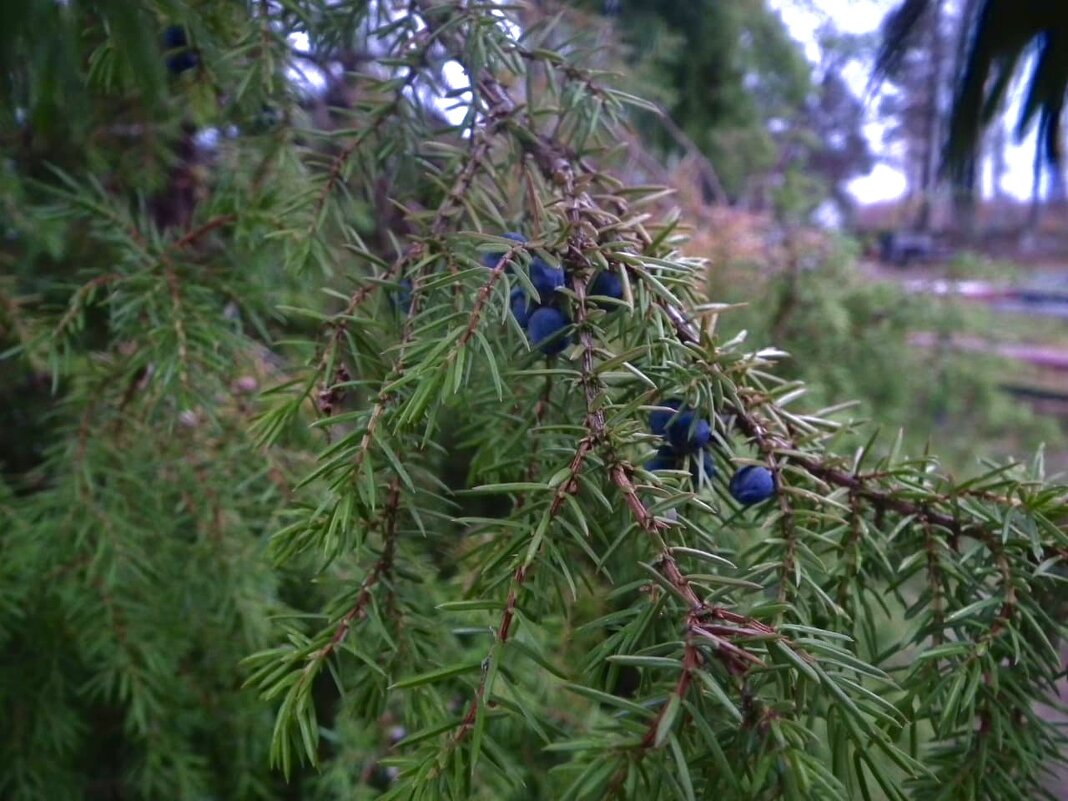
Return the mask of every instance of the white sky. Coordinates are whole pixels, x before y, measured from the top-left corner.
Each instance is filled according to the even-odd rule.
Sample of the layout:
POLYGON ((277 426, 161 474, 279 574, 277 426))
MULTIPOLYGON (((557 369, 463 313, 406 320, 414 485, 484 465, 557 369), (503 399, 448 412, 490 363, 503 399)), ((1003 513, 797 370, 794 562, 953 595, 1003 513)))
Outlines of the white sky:
MULTIPOLYGON (((840 30, 847 33, 862 34, 877 30, 887 12, 898 4, 900 0, 769 0, 770 6, 779 11, 792 36, 802 43, 810 60, 818 61, 819 49, 815 41, 816 31, 823 22, 829 20, 840 30)), ((876 120, 874 100, 869 106, 865 131, 874 152, 881 160, 868 175, 853 180, 848 188, 861 203, 898 199, 906 189, 904 175, 892 163, 901 156, 883 142, 883 125, 876 120)), ((1032 188, 1032 170, 1035 135, 1033 131, 1022 143, 1016 144, 1011 134, 1006 152, 1007 172, 1004 179, 1004 187, 1009 194, 1020 199, 1029 199, 1032 188)), ((851 64, 843 73, 853 90, 862 96, 867 88, 868 65, 851 64)), ((1011 126, 1018 114, 1021 93, 1018 85, 1013 93, 1006 119, 1011 126)), ((992 178, 987 168, 983 175, 983 190, 986 194, 992 190, 992 178)))

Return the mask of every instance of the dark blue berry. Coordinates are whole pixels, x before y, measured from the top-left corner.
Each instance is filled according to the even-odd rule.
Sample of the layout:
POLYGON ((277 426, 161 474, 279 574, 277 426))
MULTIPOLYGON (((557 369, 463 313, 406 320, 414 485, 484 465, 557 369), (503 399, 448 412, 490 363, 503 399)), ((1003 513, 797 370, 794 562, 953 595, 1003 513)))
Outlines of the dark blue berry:
POLYGON ((168 49, 175 49, 187 46, 188 42, 184 27, 177 25, 171 25, 164 30, 163 37, 164 46, 168 49))
MULTIPOLYGON (((617 273, 606 271, 599 272, 590 285, 590 294, 596 296, 602 296, 619 300, 623 300, 623 284, 621 278, 617 273)), ((610 304, 601 304, 607 308, 617 308, 610 304)))
POLYGON ((527 328, 529 338, 532 344, 540 349, 546 356, 553 356, 564 350, 568 345, 567 337, 560 335, 569 323, 567 317, 558 309, 551 307, 541 307, 532 313, 529 319, 527 328))
POLYGON ((548 264, 536 256, 531 262, 529 275, 532 284, 537 291, 542 302, 546 303, 551 300, 557 288, 565 285, 565 275, 563 270, 548 264))
POLYGON ((517 287, 510 292, 510 308, 513 315, 522 329, 527 328, 530 318, 536 308, 535 304, 526 294, 523 289, 517 287))
MULTIPOLYGON (((484 253, 481 259, 482 265, 489 269, 494 269, 507 251, 503 250, 496 250, 484 253)), ((515 232, 506 232, 500 237, 510 240, 519 244, 524 244, 527 240, 522 234, 515 232)))
POLYGON ((668 424, 681 406, 681 401, 677 399, 668 399, 658 405, 666 409, 652 411, 650 414, 650 429, 652 433, 658 436, 665 436, 668 424))
POLYGON ((706 446, 711 441, 711 428, 707 420, 698 417, 695 411, 687 409, 678 413, 666 426, 666 436, 673 447, 680 452, 695 451, 706 446))
POLYGON ((183 51, 167 57, 166 62, 167 69, 174 75, 178 75, 189 70, 195 69, 199 65, 199 60, 196 53, 188 51, 183 51))
POLYGON ((701 451, 699 455, 694 455, 690 461, 690 472, 694 485, 697 486, 702 483, 702 468, 703 470, 703 480, 709 482, 716 476, 716 468, 713 456, 707 451, 701 451))
POLYGON ((167 68, 172 74, 176 75, 199 66, 199 55, 193 50, 189 49, 186 31, 182 26, 172 25, 165 29, 163 35, 163 42, 166 49, 171 51, 165 60, 167 68))
POLYGON ((743 467, 736 471, 730 480, 728 489, 732 497, 740 503, 746 506, 755 504, 774 496, 776 491, 774 476, 769 470, 761 466, 751 466, 743 467))
POLYGON ((667 470, 677 469, 679 458, 669 446, 664 445, 659 448, 654 456, 646 465, 646 469, 650 471, 667 470))

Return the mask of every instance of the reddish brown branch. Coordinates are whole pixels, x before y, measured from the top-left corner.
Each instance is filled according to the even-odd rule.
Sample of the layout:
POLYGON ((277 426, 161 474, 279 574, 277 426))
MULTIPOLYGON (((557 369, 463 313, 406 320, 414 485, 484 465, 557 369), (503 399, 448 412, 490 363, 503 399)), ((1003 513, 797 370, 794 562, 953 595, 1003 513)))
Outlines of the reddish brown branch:
POLYGON ((378 114, 372 123, 365 128, 335 156, 328 173, 327 179, 317 197, 313 207, 307 235, 312 237, 318 224, 318 220, 329 197, 340 179, 343 170, 348 161, 364 141, 377 132, 384 122, 392 116, 402 102, 405 92, 421 73, 413 67, 409 67, 409 71, 403 84, 397 88, 390 103, 380 109, 378 114))
POLYGON ((168 266, 164 270, 165 277, 169 290, 174 318, 173 322, 177 341, 179 365, 179 378, 183 387, 188 387, 188 378, 189 358, 187 337, 183 317, 183 310, 178 279, 172 267, 168 266))
POLYGON ((171 249, 178 250, 183 249, 191 245, 204 236, 214 230, 229 224, 233 222, 237 219, 236 215, 228 214, 218 216, 209 220, 197 228, 190 231, 174 242, 171 249))
MULTIPOLYGON (((499 123, 499 118, 508 111, 500 108, 493 113, 485 128, 481 129, 474 138, 469 156, 447 195, 438 208, 430 225, 431 238, 440 241, 453 211, 461 206, 474 178, 489 153, 491 137, 499 123)), ((318 370, 322 372, 335 352, 346 329, 346 318, 381 284, 374 284, 357 290, 351 297, 343 312, 332 320, 334 330, 330 342, 324 349, 319 361, 318 370)), ((519 248, 512 248, 498 264, 478 297, 467 329, 461 339, 460 347, 465 346, 474 333, 484 305, 503 267, 519 248)), ((418 312, 422 293, 421 274, 412 277, 411 302, 404 328, 401 353, 391 371, 390 378, 397 376, 402 368, 404 351, 412 333, 411 318, 418 312)), ((381 278, 404 276, 407 267, 423 258, 427 251, 427 244, 415 241, 381 278)), ((376 401, 376 408, 385 404, 387 398, 381 394, 376 401)), ((362 134, 351 147, 353 147, 363 138, 362 134)), ((365 437, 364 445, 370 441, 365 437)), ((454 351, 449 358, 456 356, 454 351)))
POLYGON ((333 636, 315 655, 314 662, 319 664, 339 648, 354 624, 366 617, 366 608, 371 598, 373 587, 385 576, 391 572, 396 548, 396 531, 400 494, 400 481, 396 477, 390 482, 383 519, 383 550, 378 560, 362 581, 354 603, 347 613, 340 620, 333 636))
MULTIPOLYGON (((684 668, 674 691, 680 698, 685 696, 700 657, 698 648, 689 640, 690 634, 714 639, 719 645, 717 652, 731 667, 749 661, 759 664, 760 660, 724 639, 727 628, 705 627, 700 621, 700 615, 716 615, 717 611, 706 607, 680 569, 662 536, 663 525, 646 509, 629 477, 628 466, 617 458, 611 447, 599 398, 602 387, 596 375, 594 362, 595 344, 588 326, 586 296, 588 276, 594 268, 583 252, 590 243, 585 232, 591 227, 596 231, 603 224, 602 213, 586 192, 578 189, 573 164, 578 164, 588 173, 593 173, 578 157, 554 138, 525 131, 517 137, 547 179, 561 190, 571 230, 571 238, 565 260, 571 270, 577 299, 575 320, 582 350, 579 361, 580 380, 586 405, 585 426, 587 434, 579 443, 566 480, 559 485, 550 509, 550 516, 557 514, 567 493, 577 491, 577 477, 588 452, 598 447, 606 452, 610 478, 619 491, 638 526, 650 536, 659 551, 659 569, 690 604, 687 616, 688 641, 684 651, 684 668)), ((517 107, 504 86, 486 71, 475 79, 476 93, 489 107, 491 118, 508 116, 517 107)), ((515 573, 498 630, 498 644, 507 641, 515 612, 518 589, 527 578, 528 566, 524 563, 515 573)), ((459 742, 474 725, 485 690, 485 672, 453 742, 459 742)), ((433 17, 438 12, 451 16, 449 8, 435 8, 426 0, 419 0, 418 5, 431 31, 438 31, 443 24, 433 17)), ((465 51, 454 26, 444 44, 460 59, 465 51)), ((740 633, 762 631, 763 624, 752 620, 740 633)), ((680 314, 672 318, 687 334, 693 330, 680 314)), ((654 742, 657 720, 646 737, 648 744, 654 742)), ((469 323, 468 339, 473 332, 469 323)))
POLYGON ((467 346, 477 329, 485 306, 500 276, 508 265, 512 263, 515 255, 523 247, 515 246, 507 251, 490 271, 490 275, 478 292, 470 314, 467 326, 455 346, 446 357, 445 363, 449 364, 455 359, 458 351, 467 346))
MULTIPOLYGON (((517 608, 519 591, 527 579, 531 567, 534 553, 514 571, 505 605, 497 628, 496 645, 503 645, 508 641, 517 608)), ((548 512, 550 520, 558 515, 566 496, 577 491, 577 478, 592 447, 588 438, 584 438, 580 442, 569 466, 569 475, 557 487, 548 512)), ((485 700, 487 672, 483 672, 478 686, 452 741, 457 744, 463 740, 476 721, 479 707, 485 700)))
MULTIPOLYGON (((935 503, 909 500, 872 485, 872 474, 858 474, 838 468, 823 459, 798 455, 798 445, 787 436, 770 434, 754 414, 734 404, 725 406, 725 412, 733 416, 739 429, 754 442, 763 454, 770 455, 781 449, 793 451, 787 458, 789 462, 802 468, 811 475, 829 485, 849 490, 852 495, 868 502, 878 513, 893 512, 902 516, 911 516, 922 522, 939 527, 950 534, 950 546, 956 548, 960 537, 971 537, 985 544, 988 549, 995 550, 1000 546, 1000 533, 993 525, 980 522, 964 523, 960 518, 937 509, 935 503)), ((1058 557, 1068 560, 1068 548, 1052 546, 1044 549, 1043 558, 1058 557)), ((950 497, 939 497, 938 502, 950 502, 950 497)))
POLYGON ((54 329, 52 335, 53 339, 58 338, 72 321, 78 309, 78 301, 99 287, 121 280, 122 276, 116 273, 110 273, 98 276, 89 280, 75 291, 69 302, 69 307, 54 329))
MULTIPOLYGON (((671 695, 679 698, 680 702, 686 698, 693 678, 693 672, 698 666, 700 662, 700 654, 698 649, 688 641, 684 647, 682 669, 671 695)), ((665 702, 649 725, 639 747, 643 752, 654 747, 656 736, 664 715, 670 704, 665 702)))

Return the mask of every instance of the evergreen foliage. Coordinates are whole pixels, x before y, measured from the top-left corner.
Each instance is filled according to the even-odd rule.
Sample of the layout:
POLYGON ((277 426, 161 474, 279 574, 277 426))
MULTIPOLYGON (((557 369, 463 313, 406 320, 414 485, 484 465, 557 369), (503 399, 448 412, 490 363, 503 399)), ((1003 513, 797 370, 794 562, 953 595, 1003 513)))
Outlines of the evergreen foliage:
MULTIPOLYGON (((809 66, 799 45, 790 37, 782 21, 763 0, 695 0, 685 3, 665 3, 654 0, 621 0, 613 17, 629 50, 624 60, 639 87, 671 114, 686 138, 714 163, 721 191, 733 199, 745 194, 750 178, 796 160, 805 105, 812 91, 809 66)), ((656 117, 639 117, 647 141, 668 152, 679 150, 676 134, 656 117)), ((600 0, 575 0, 574 5, 592 10, 605 6, 600 0)))
MULTIPOLYGON (((963 4, 961 69, 956 81, 951 118, 943 155, 945 170, 960 183, 974 175, 983 132, 1008 106, 1012 83, 1019 78, 1027 85, 1016 126, 1016 139, 1022 139, 1033 128, 1037 129, 1036 169, 1046 166, 1056 173, 1063 158, 1062 120, 1068 88, 1068 19, 1062 6, 1053 0, 1027 0, 1017 3, 1001 0, 971 0, 963 4)), ((892 75, 938 9, 938 0, 902 0, 884 22, 883 39, 876 69, 881 76, 892 75)))
POLYGON ((1042 463, 994 465, 964 483, 866 430, 861 448, 841 447, 856 431, 840 409, 800 409, 801 384, 777 376, 782 351, 719 335, 716 320, 732 311, 704 294, 703 262, 683 255, 679 220, 659 212, 663 188, 625 185, 610 172, 629 109, 646 106, 588 68, 564 16, 476 0, 341 3, 301 0, 259 4, 18 0, 2 25, 5 227, 0 313, 10 391, 38 442, 3 466, 0 549, 0 793, 4 798, 917 799, 1040 798, 1043 774, 1063 756, 1063 735, 1035 711, 1061 672, 1068 488, 1047 480, 1042 463), (691 464, 642 467, 666 442, 648 420, 670 398, 694 415, 679 444, 691 464), (286 66, 324 66, 327 104, 297 95, 286 66), (162 31, 183 25, 195 65, 168 76, 162 31), (531 329, 540 311, 554 311, 561 352, 546 357, 531 329), (751 465, 773 480, 740 500, 729 492, 728 477, 751 465), (432 99, 448 92, 461 100, 465 117, 453 126, 432 99), (558 264, 566 277, 548 299, 534 279, 558 264), (514 290, 544 306, 521 327, 514 290), (593 283, 608 270, 621 290, 594 296, 593 283), (451 62, 460 63, 471 85, 447 89, 451 62), (309 49, 295 58, 288 34, 305 33, 309 49))

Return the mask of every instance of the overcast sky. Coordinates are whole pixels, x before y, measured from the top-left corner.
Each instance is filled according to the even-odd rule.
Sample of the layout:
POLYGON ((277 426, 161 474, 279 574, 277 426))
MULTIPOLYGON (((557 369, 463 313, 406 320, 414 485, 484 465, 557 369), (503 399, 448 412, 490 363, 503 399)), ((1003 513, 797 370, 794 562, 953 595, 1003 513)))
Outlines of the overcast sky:
MULTIPOLYGON (((819 49, 815 42, 815 34, 821 23, 830 18, 840 31, 857 34, 876 31, 887 12, 898 4, 899 0, 769 0, 770 5, 778 10, 793 36, 803 44, 810 59, 816 61, 819 57, 819 49)), ((849 186, 854 195, 863 203, 895 199, 905 192, 905 180, 903 174, 892 163, 901 156, 883 142, 883 127, 876 118, 874 102, 868 108, 868 122, 865 129, 875 154, 882 159, 869 175, 855 179, 849 186)), ((1006 191, 1017 198, 1026 199, 1030 197, 1032 186, 1032 168, 1034 149, 1034 132, 1019 146, 1011 140, 1006 154, 1008 171, 1004 181, 1006 191)), ((868 65, 855 64, 844 74, 856 93, 863 95, 867 87, 868 65)), ((1016 87, 1007 120, 1014 121, 1018 112, 1021 91, 1016 87)), ((983 176, 984 193, 991 192, 992 180, 987 168, 983 176)))

